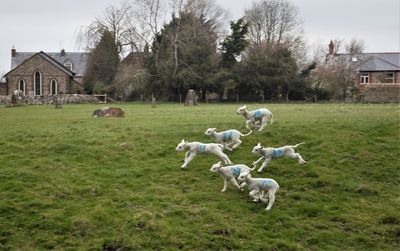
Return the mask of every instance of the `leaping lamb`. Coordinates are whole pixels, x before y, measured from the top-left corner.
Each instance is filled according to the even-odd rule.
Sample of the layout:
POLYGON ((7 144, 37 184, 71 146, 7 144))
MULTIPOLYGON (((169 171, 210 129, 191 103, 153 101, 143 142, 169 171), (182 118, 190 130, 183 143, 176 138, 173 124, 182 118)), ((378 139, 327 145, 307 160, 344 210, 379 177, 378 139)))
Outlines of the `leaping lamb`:
POLYGON ((271 124, 273 123, 273 117, 272 112, 265 108, 257 109, 258 110, 248 111, 248 110, 246 105, 243 106, 238 108, 239 109, 235 112, 238 114, 242 114, 243 116, 246 120, 246 128, 251 131, 250 125, 253 127, 260 127, 258 131, 262 131, 266 126, 269 119, 271 124))
POLYGON ((294 149, 303 144, 306 144, 303 142, 293 146, 289 145, 277 148, 269 147, 265 148, 259 143, 253 148, 252 153, 261 155, 262 157, 257 160, 258 161, 253 162, 253 167, 255 168, 260 161, 263 161, 263 163, 259 169, 256 171, 260 173, 268 164, 271 160, 277 158, 285 156, 292 158, 297 159, 299 164, 302 165, 306 163, 306 162, 299 153, 296 153, 294 149))
POLYGON ((214 137, 216 143, 222 144, 227 150, 231 151, 237 148, 242 142, 240 139, 241 136, 246 136, 250 135, 252 133, 251 129, 250 132, 246 134, 243 134, 237 130, 233 129, 220 132, 216 132, 216 128, 208 128, 205 133, 205 135, 214 137), (228 144, 229 140, 231 142, 228 144))
POLYGON ((182 168, 186 168, 189 162, 193 160, 193 158, 198 154, 196 153, 205 154, 211 153, 215 155, 220 159, 226 164, 232 164, 232 163, 226 154, 223 153, 224 146, 220 144, 211 143, 189 142, 182 139, 182 141, 177 145, 176 150, 176 151, 180 152, 185 150, 186 149, 190 149, 185 154, 184 164, 180 167, 182 168))

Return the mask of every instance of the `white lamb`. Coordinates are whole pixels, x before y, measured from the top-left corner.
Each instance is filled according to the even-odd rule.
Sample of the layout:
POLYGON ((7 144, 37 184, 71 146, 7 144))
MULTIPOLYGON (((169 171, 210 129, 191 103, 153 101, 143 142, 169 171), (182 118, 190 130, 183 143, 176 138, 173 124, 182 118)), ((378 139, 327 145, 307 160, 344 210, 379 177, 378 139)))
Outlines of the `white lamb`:
POLYGON ((216 128, 208 128, 205 133, 205 135, 214 137, 215 142, 221 144, 223 144, 226 149, 230 151, 231 151, 237 148, 242 142, 240 139, 240 136, 246 136, 250 135, 252 133, 251 129, 250 132, 246 134, 243 134, 237 130, 233 129, 220 132, 216 132, 216 128), (229 144, 227 142, 231 141, 229 144))
POLYGON ((181 143, 177 144, 176 151, 180 152, 186 150, 184 149, 189 149, 189 150, 185 155, 184 164, 180 167, 182 168, 186 168, 188 164, 197 154, 198 153, 204 154, 211 153, 215 155, 227 164, 232 164, 232 163, 226 154, 223 153, 223 145, 219 144, 211 143, 203 144, 205 143, 195 142, 189 142, 182 139, 181 143))
POLYGON ((227 189, 227 184, 229 179, 232 183, 234 185, 241 191, 243 191, 243 187, 242 187, 238 184, 237 179, 241 173, 245 172, 249 172, 253 170, 254 168, 252 169, 247 166, 243 164, 238 164, 226 166, 224 166, 219 162, 217 163, 212 165, 210 172, 219 173, 224 180, 224 184, 223 188, 220 192, 225 192, 227 189))
MULTIPOLYGON (((238 178, 239 183, 244 181, 250 191, 249 196, 254 199, 252 201, 257 202, 260 200, 266 203, 268 198, 268 204, 265 210, 270 210, 274 203, 275 199, 275 194, 279 189, 279 184, 275 180, 267 178, 252 178, 248 171, 240 174, 238 178)), ((242 183, 241 188, 245 185, 242 183)))
POLYGON ((246 128, 251 131, 250 126, 255 127, 260 127, 258 131, 262 131, 266 126, 269 119, 271 124, 273 123, 273 117, 272 112, 265 108, 263 108, 251 111, 248 111, 246 105, 243 106, 238 108, 239 109, 235 112, 238 114, 242 114, 246 120, 246 128))
POLYGON ((258 161, 253 162, 253 168, 256 168, 257 164, 261 161, 264 160, 262 166, 257 170, 260 174, 263 170, 268 164, 271 160, 277 158, 285 156, 292 158, 297 159, 299 164, 302 165, 306 163, 306 162, 299 153, 295 153, 294 149, 303 144, 306 144, 303 142, 293 146, 291 145, 275 148, 269 147, 265 148, 259 143, 253 148, 252 153, 261 155, 262 157, 257 160, 258 161))

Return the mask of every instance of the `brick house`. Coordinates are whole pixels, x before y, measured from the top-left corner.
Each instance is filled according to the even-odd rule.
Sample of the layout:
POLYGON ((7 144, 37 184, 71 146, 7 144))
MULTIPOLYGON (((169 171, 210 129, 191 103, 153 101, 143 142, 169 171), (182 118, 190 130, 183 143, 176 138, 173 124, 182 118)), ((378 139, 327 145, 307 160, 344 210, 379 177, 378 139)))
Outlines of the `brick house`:
POLYGON ((357 80, 356 84, 357 90, 357 96, 360 101, 371 102, 400 102, 400 52, 370 53, 348 54, 334 54, 334 46, 332 42, 329 45, 329 53, 327 56, 327 61, 334 60, 345 60, 349 65, 355 69, 357 76, 357 80))
POLYGON ((36 96, 63 94, 67 94, 84 93, 84 88, 82 83, 90 53, 72 52, 67 52, 63 49, 58 53, 45 53, 41 51, 37 53, 29 52, 18 52, 13 48, 11 51, 11 70, 5 74, 7 85, 7 94, 11 95, 14 90, 21 90, 25 95, 36 96))

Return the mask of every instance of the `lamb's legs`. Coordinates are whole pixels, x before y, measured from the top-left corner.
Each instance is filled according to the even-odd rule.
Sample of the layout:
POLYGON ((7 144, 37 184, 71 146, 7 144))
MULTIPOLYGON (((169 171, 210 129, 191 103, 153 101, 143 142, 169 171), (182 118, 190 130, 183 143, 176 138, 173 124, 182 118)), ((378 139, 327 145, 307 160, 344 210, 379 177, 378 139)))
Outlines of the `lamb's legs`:
POLYGON ((263 170, 268 164, 271 160, 271 158, 265 158, 265 159, 261 166, 257 171, 259 173, 261 173, 263 170))
POLYGON ((270 210, 274 203, 275 199, 275 194, 277 190, 270 190, 268 193, 268 200, 269 198, 268 207, 267 205, 266 210, 270 210))
POLYGON ((259 189, 252 189, 254 190, 250 191, 249 195, 252 199, 253 197, 253 202, 259 202, 260 198, 259 189))
POLYGON ((261 126, 259 130, 257 131, 262 131, 266 126, 267 122, 267 118, 265 117, 263 117, 261 121, 261 126))
POLYGON ((248 130, 252 130, 250 128, 250 125, 252 121, 249 119, 250 120, 246 120, 245 124, 246 122, 246 127, 248 130))
POLYGON ((230 181, 241 191, 245 190, 238 184, 236 179, 235 178, 231 178, 230 181))
POLYGON ((223 160, 226 165, 234 164, 230 161, 230 160, 227 155, 222 152, 220 153, 218 153, 217 156, 222 160, 223 160))
POLYGON ((234 142, 234 146, 233 144, 232 149, 236 149, 242 142, 240 139, 236 139, 234 142))
POLYGON ((186 167, 190 161, 194 160, 193 159, 196 155, 196 153, 192 152, 190 152, 190 154, 187 159, 186 159, 184 164, 180 167, 182 168, 186 168, 186 167))
POLYGON ((301 165, 305 164, 306 162, 299 153, 292 152, 294 153, 290 153, 289 156, 290 157, 298 160, 298 163, 301 165))
POLYGON ((189 151, 185 153, 185 157, 184 160, 186 163, 186 161, 190 154, 190 151, 189 151))
POLYGON ((264 159, 264 157, 260 157, 258 160, 253 162, 252 164, 254 168, 256 167, 258 163, 264 159))
POLYGON ((226 179, 224 179, 224 185, 222 190, 221 191, 221 192, 225 192, 227 189, 227 183, 228 183, 226 179))
POLYGON ((223 144, 225 149, 229 150, 230 151, 234 150, 229 146, 229 143, 228 145, 225 141, 223 144))

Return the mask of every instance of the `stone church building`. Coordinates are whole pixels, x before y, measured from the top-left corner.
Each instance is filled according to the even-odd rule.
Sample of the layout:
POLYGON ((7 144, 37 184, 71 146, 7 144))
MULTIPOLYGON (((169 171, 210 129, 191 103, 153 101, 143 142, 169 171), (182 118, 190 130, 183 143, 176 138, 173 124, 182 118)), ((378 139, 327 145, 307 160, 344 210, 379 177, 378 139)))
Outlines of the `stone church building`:
POLYGON ((37 53, 31 52, 18 52, 13 48, 11 51, 11 70, 5 74, 6 86, 3 90, 4 95, 10 95, 16 90, 22 91, 25 95, 32 96, 38 96, 62 94, 79 94, 84 92, 84 88, 82 84, 83 79, 86 69, 90 54, 86 52, 68 52, 64 51, 47 53, 41 51, 37 53))

